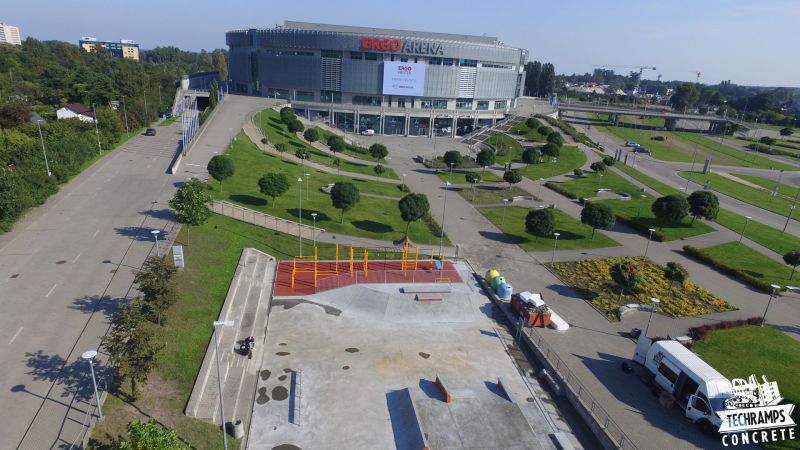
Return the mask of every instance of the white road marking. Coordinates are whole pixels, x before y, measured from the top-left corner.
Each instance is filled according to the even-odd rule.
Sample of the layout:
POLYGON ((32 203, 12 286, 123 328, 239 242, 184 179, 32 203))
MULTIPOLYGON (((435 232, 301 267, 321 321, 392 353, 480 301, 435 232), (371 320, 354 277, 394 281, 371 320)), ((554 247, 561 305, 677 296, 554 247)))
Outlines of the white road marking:
POLYGON ((47 294, 46 294, 45 298, 47 298, 52 294, 55 289, 57 285, 58 284, 54 284, 47 294))
POLYGON ((20 327, 8 343, 8 345, 11 345, 21 332, 22 331, 24 327, 20 327))
POLYGON ((92 238, 96 237, 96 236, 99 232, 101 230, 97 229, 92 236, 92 238))
POLYGON ((186 163, 188 164, 184 164, 190 166, 203 167, 207 167, 199 164, 194 164, 186 163))
POLYGON ((146 168, 148 169, 151 168, 151 165, 148 164, 146 168))
POLYGON ((80 256, 81 256, 81 252, 80 254, 79 252, 73 260, 72 263, 76 263, 80 256))

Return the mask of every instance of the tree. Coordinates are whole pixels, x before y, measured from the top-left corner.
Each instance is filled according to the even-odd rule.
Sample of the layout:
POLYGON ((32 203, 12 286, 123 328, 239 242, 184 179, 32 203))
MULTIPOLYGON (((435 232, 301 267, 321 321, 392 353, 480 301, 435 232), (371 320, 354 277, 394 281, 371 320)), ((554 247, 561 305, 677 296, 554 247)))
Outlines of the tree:
POLYGON ((793 268, 792 272, 789 279, 792 279, 798 265, 800 265, 800 253, 796 250, 792 250, 783 255, 783 259, 786 264, 792 266, 793 268))
POLYGON ((538 61, 535 61, 526 63, 526 77, 525 82, 526 92, 523 94, 534 97, 538 95, 539 89, 538 85, 541 74, 542 68, 542 64, 538 61))
POLYGON ((345 212, 353 208, 360 200, 360 194, 356 186, 348 182, 337 182, 333 187, 331 191, 331 197, 333 206, 342 211, 340 221, 340 223, 343 223, 343 216, 345 212))
POLYGON ((615 222, 615 217, 611 208, 607 205, 588 202, 581 212, 581 222, 593 228, 591 238, 594 239, 596 228, 604 229, 608 229, 612 228, 615 222))
POLYGON ((305 129, 304 136, 303 134, 305 140, 309 142, 315 142, 319 140, 320 136, 319 132, 317 128, 311 128, 306 130, 305 129))
POLYGON ((474 172, 467 172, 465 175, 465 180, 469 183, 471 184, 473 196, 472 194, 472 200, 474 203, 475 195, 475 185, 481 181, 481 178, 479 174, 474 172))
POLYGON ((377 143, 370 145, 368 152, 371 156, 377 160, 383 159, 389 154, 388 150, 385 145, 377 143))
POLYGON ((553 129, 545 125, 542 125, 538 127, 537 132, 541 135, 546 137, 550 135, 553 131, 553 129))
POLYGON ((539 90, 538 96, 543 97, 547 97, 555 92, 555 78, 556 80, 555 72, 553 64, 549 63, 542 64, 542 70, 541 74, 539 78, 538 86, 539 90))
POLYGON ((211 80, 209 91, 209 107, 213 109, 217 104, 219 92, 217 81, 214 79, 211 80))
POLYGON ((682 285, 688 278, 688 271, 680 264, 676 262, 668 262, 665 268, 664 273, 664 278, 671 282, 676 282, 682 285))
POLYGON ((533 147, 526 147, 522 154, 522 161, 527 164, 532 164, 539 163, 541 159, 541 151, 533 147))
POLYGON ((291 107, 286 106, 282 108, 281 109, 279 113, 282 122, 288 125, 290 121, 295 120, 296 120, 296 115, 294 111, 291 107))
POLYGON ((206 204, 212 200, 206 189, 206 184, 199 180, 194 178, 183 184, 176 192, 174 196, 169 202, 169 206, 176 211, 176 218, 178 222, 187 226, 187 245, 189 245, 189 227, 201 225, 207 221, 211 214, 206 204))
POLYGON ((607 156, 602 158, 602 162, 605 166, 610 167, 612 167, 615 163, 615 159, 609 156, 607 156))
POLYGON ((759 139, 760 144, 761 143, 767 145, 773 145, 777 142, 776 141, 775 139, 768 136, 764 136, 759 139))
POLYGON ((101 338, 101 345, 108 351, 111 360, 117 369, 117 379, 120 384, 129 380, 131 389, 131 397, 134 402, 138 399, 138 385, 146 383, 149 372, 155 366, 157 354, 161 350, 162 346, 156 346, 153 342, 152 332, 142 324, 143 320, 139 306, 132 302, 121 306, 119 314, 115 318, 107 335, 101 338))
POLYGON ((691 193, 687 199, 689 206, 689 213, 693 216, 692 221, 692 225, 697 216, 708 220, 713 220, 717 217, 719 210, 719 201, 717 196, 713 192, 702 190, 691 193))
POLYGON ((430 206, 427 197, 423 194, 414 193, 404 196, 398 203, 402 219, 407 222, 407 226, 405 234, 407 240, 409 227, 411 222, 416 221, 424 217, 430 211, 430 206))
POLYGON ((276 197, 280 196, 286 193, 290 186, 287 176, 283 173, 267 173, 259 179, 258 184, 260 192, 265 195, 273 198, 272 208, 275 205, 276 197))
POLYGON ((536 129, 540 126, 541 126, 540 122, 535 118, 534 117, 530 117, 526 120, 525 124, 527 128, 532 129, 536 129))
POLYGON ((556 144, 549 142, 548 143, 544 145, 541 149, 542 154, 552 157, 558 157, 560 154, 560 148, 556 144))
POLYGON ((669 101, 672 108, 677 111, 683 111, 694 106, 700 96, 693 83, 683 83, 678 86, 672 95, 669 101))
POLYGON ((228 155, 216 155, 212 157, 207 166, 208 173, 216 180, 220 182, 220 191, 222 191, 222 186, 223 180, 228 178, 234 175, 235 171, 234 161, 228 155))
POLYGON ((483 167, 487 167, 492 166, 495 162, 495 155, 493 151, 489 149, 483 149, 479 151, 476 157, 476 162, 479 166, 483 167))
POLYGON ((310 159, 310 155, 309 152, 304 149, 297 149, 295 152, 295 157, 302 160, 310 159))
POLYGON ((281 161, 282 159, 282 154, 288 150, 288 144, 284 142, 280 142, 275 144, 275 149, 280 153, 281 161))
POLYGON ((523 176, 516 170, 506 171, 503 175, 503 181, 509 183, 509 186, 521 182, 523 176))
POLYGON ((27 103, 20 101, 12 101, 10 102, 0 103, 0 128, 6 129, 18 127, 28 122, 31 111, 31 107, 27 103))
POLYGON ((651 209, 655 216, 662 222, 668 224, 676 224, 681 222, 685 218, 689 211, 689 202, 682 196, 672 195, 668 195, 655 200, 651 207, 651 209))
POLYGON ((341 163, 341 159, 334 157, 331 163, 332 163, 332 165, 337 167, 337 175, 339 175, 340 168, 342 161, 341 163))
POLYGON ((223 81, 228 80, 228 68, 224 52, 220 49, 216 49, 213 54, 213 62, 214 68, 219 74, 219 79, 223 81))
POLYGON ((373 169, 376 174, 376 178, 383 174, 386 170, 384 166, 380 164, 378 164, 374 166, 373 169))
POLYGON ((544 209, 535 209, 528 212, 525 219, 525 227, 527 231, 537 236, 548 237, 552 235, 554 231, 555 221, 554 214, 550 208, 546 208, 544 209))
POLYGON ((451 150, 444 153, 443 160, 448 166, 452 165, 454 167, 460 167, 463 162, 463 156, 459 151, 455 150, 451 150))
POLYGON ((304 131, 304 126, 300 120, 295 118, 294 118, 287 123, 287 127, 290 132, 292 133, 296 133, 304 131))
POLYGON ((162 324, 162 314, 178 299, 172 282, 172 278, 176 270, 174 266, 168 262, 166 256, 162 257, 153 255, 147 258, 139 271, 135 274, 134 283, 138 285, 138 289, 142 293, 145 312, 150 320, 160 325, 162 324))
POLYGON ((574 169, 573 170, 573 174, 577 177, 581 177, 583 174, 583 170, 578 168, 574 169))
POLYGON ((638 267, 638 262, 628 258, 626 258, 620 262, 613 265, 610 269, 610 273, 612 280, 618 284, 620 288, 620 294, 619 299, 621 299, 625 289, 627 288, 629 292, 634 290, 638 284, 642 281, 642 277, 638 267))
POLYGON ((607 166, 601 161, 596 161, 591 164, 590 167, 591 170, 597 173, 602 173, 606 171, 607 170, 607 166))
POLYGON ((549 134, 547 138, 547 142, 550 143, 554 144, 559 147, 559 148, 563 146, 564 142, 563 136, 559 133, 555 131, 553 131, 553 132, 549 134))
POLYGON ((792 135, 794 131, 793 129, 789 127, 781 128, 779 132, 781 136, 790 136, 792 135))
POLYGON ((335 153, 343 151, 345 147, 345 143, 342 137, 335 135, 330 135, 327 139, 327 143, 331 151, 335 153))
POLYGON ((128 436, 127 439, 119 441, 115 447, 120 450, 148 450, 152 449, 163 450, 185 450, 189 448, 184 445, 175 430, 161 426, 154 418, 146 422, 135 420, 127 424, 126 428, 128 436))

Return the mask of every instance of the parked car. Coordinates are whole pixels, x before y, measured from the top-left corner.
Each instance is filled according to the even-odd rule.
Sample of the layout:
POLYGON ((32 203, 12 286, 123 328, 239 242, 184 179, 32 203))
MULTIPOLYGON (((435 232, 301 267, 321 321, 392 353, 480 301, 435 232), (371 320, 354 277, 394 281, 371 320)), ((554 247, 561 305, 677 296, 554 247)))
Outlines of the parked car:
POLYGON ((640 146, 634 148, 633 151, 635 153, 650 154, 650 150, 640 146))
POLYGON ((361 134, 367 136, 371 136, 375 134, 375 133, 374 129, 366 129, 362 131, 361 130, 361 134))
POLYGON ((145 135, 148 136, 155 136, 156 134, 156 129, 154 128, 149 128, 145 131, 145 135))
POLYGON ((667 140, 665 136, 657 135, 651 137, 652 140, 660 141, 664 141, 667 140))
POLYGON ((625 144, 626 147, 632 147, 637 148, 635 147, 640 147, 640 144, 637 143, 633 141, 627 141, 625 144))

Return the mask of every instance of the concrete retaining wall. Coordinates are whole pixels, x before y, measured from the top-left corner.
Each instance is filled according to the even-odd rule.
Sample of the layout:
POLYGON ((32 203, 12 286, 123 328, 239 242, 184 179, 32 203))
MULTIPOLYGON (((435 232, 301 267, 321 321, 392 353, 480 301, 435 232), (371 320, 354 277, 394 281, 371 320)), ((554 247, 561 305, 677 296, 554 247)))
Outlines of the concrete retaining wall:
POLYGON ((215 200, 211 205, 211 210, 216 213, 248 223, 295 236, 301 235, 305 239, 312 240, 326 230, 295 222, 256 211, 228 202, 220 200, 215 200))

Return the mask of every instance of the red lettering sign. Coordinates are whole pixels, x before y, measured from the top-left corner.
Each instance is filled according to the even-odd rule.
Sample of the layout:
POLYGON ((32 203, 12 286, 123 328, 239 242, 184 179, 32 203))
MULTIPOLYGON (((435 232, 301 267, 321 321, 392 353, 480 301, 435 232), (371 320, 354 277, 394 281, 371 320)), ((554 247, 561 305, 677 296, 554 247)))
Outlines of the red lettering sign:
POLYGON ((379 38, 373 38, 365 36, 362 39, 362 49, 373 49, 396 52, 401 50, 402 46, 402 41, 397 39, 379 38))

